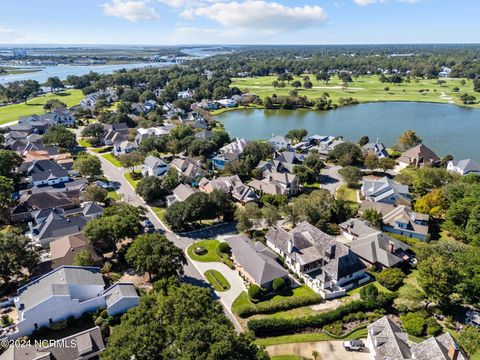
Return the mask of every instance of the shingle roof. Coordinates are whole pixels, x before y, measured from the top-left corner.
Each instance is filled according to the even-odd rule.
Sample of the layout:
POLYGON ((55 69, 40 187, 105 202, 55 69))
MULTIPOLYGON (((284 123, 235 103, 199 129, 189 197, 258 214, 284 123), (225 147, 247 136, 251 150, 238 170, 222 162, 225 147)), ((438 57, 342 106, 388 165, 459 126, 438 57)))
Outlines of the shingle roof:
POLYGON ((63 266, 29 283, 18 289, 19 299, 19 303, 24 305, 24 309, 26 310, 44 301, 50 297, 56 295, 70 295, 68 285, 97 285, 104 286, 105 284, 99 268, 89 267, 63 266))
POLYGON ((400 329, 401 328, 397 325, 386 316, 385 316, 367 326, 368 333, 372 340, 376 355, 375 359, 383 359, 387 358, 394 359, 412 359, 412 354, 410 348, 408 345, 408 335, 400 329))
POLYGON ((236 260, 251 277, 261 286, 270 282, 277 278, 288 276, 288 272, 275 260, 277 256, 269 249, 259 242, 253 243, 246 235, 239 235, 227 238, 225 240, 230 246, 236 260))
POLYGON ((384 266, 389 267, 393 266, 405 260, 403 257, 405 253, 410 247, 404 243, 391 237, 379 232, 367 235, 351 242, 348 244, 353 252, 362 258, 373 264, 375 263, 379 263, 384 266))
POLYGON ((138 294, 135 288, 132 284, 118 283, 112 286, 108 289, 103 292, 106 296, 106 301, 107 307, 111 307, 115 303, 124 298, 139 298, 138 294))

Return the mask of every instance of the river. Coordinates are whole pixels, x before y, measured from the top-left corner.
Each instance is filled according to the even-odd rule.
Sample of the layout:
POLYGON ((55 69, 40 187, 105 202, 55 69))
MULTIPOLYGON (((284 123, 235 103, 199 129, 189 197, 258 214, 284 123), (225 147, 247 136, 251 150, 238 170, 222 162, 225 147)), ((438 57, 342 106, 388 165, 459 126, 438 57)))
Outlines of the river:
POLYGON ((284 135, 291 129, 306 128, 310 134, 341 136, 356 142, 361 136, 366 135, 374 142, 378 137, 387 147, 395 144, 400 134, 409 129, 413 130, 424 139, 424 143, 441 156, 452 154, 456 159, 472 158, 480 162, 480 109, 472 109, 451 105, 414 102, 380 102, 343 107, 335 110, 321 112, 304 110, 242 110, 226 112, 217 116, 216 119, 223 123, 227 132, 232 136, 250 139, 269 139, 273 134, 284 135))

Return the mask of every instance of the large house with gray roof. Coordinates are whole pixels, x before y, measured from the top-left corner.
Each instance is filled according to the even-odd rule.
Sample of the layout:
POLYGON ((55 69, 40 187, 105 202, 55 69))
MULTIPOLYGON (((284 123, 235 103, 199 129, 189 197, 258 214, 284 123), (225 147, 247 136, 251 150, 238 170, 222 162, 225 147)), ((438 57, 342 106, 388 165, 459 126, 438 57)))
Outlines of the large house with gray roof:
POLYGON ((265 288, 269 288, 274 280, 278 278, 284 278, 288 277, 288 271, 283 268, 276 260, 277 256, 274 252, 260 242, 254 242, 244 235, 237 235, 225 239, 231 248, 233 259, 239 270, 250 282, 265 288))
POLYGON ((370 352, 372 360, 382 360, 389 359, 400 360, 404 359, 427 360, 467 360, 468 358, 450 334, 446 333, 439 336, 433 337, 416 344, 409 341, 408 334, 401 329, 394 321, 387 316, 384 316, 366 327, 368 332, 367 341, 367 346, 370 352))
POLYGON ((123 313, 140 302, 136 290, 132 284, 117 283, 106 289, 106 285, 99 268, 93 267, 62 266, 18 289, 14 302, 17 311, 16 332, 8 336, 12 338, 29 335, 35 330, 66 319, 71 316, 78 318, 86 312, 91 312, 101 308, 106 308, 108 314, 113 316, 123 313))
POLYGON ((408 186, 399 183, 392 180, 387 177, 376 180, 364 180, 361 189, 361 194, 366 200, 388 204, 397 205, 401 204, 406 205, 410 205, 411 201, 411 197, 409 191, 408 186))
POLYGON ((411 165, 415 167, 431 166, 436 165, 440 162, 439 156, 434 152, 430 148, 423 144, 420 144, 406 151, 397 159, 399 163, 407 165, 411 165))
POLYGON ((266 245, 276 253, 285 259, 285 263, 290 269, 304 280, 307 285, 326 299, 334 298, 345 295, 346 291, 367 282, 370 278, 365 272, 365 266, 357 255, 352 252, 348 247, 307 222, 302 222, 289 231, 279 227, 271 228, 266 235, 266 245))
POLYGON ((105 349, 105 345, 100 327, 96 327, 82 331, 58 340, 53 344, 49 344, 46 346, 39 346, 32 344, 24 346, 11 346, 0 356, 0 360, 52 360, 56 359, 69 360, 81 360, 96 359, 101 352, 105 349), (64 346, 55 346, 61 344, 64 346))

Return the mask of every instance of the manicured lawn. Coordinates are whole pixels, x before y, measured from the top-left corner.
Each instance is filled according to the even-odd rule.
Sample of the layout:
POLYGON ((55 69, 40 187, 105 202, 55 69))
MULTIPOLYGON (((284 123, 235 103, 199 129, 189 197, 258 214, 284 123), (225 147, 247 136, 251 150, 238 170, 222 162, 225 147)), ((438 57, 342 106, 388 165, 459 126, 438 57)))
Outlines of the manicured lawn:
POLYGON ((347 293, 348 296, 352 296, 356 294, 360 294, 361 289, 366 286, 370 284, 372 284, 376 286, 379 291, 379 292, 390 293, 392 292, 386 288, 379 283, 378 281, 375 281, 370 283, 354 289, 348 292, 347 293))
POLYGON ((113 200, 118 201, 122 198, 121 197, 120 195, 117 191, 113 190, 109 190, 108 193, 107 197, 113 200))
POLYGON ((48 100, 54 99, 58 99, 63 102, 69 107, 76 105, 84 98, 84 96, 81 90, 71 89, 55 94, 51 93, 28 100, 27 104, 23 103, 0 107, 0 124, 3 124, 18 120, 21 117, 28 116, 36 114, 41 115, 45 113, 43 106, 48 100))
MULTIPOLYGON (((136 189, 138 183, 141 179, 141 175, 138 179, 134 179, 131 172, 128 172, 124 174, 125 179, 126 179, 133 188, 136 189)), ((136 174, 138 174, 137 172, 136 174)))
POLYGON ((83 139, 78 139, 78 144, 83 147, 86 148, 92 147, 91 143, 90 143, 87 141, 83 139))
POLYGON ((226 112, 244 109, 261 108, 263 107, 253 104, 248 105, 250 106, 240 106, 232 108, 223 108, 211 111, 210 114, 213 115, 218 115, 226 112))
MULTIPOLYGON (((304 285, 293 289, 290 293, 286 293, 273 296, 271 299, 267 300, 261 302, 262 305, 267 306, 271 304, 279 303, 287 299, 294 297, 308 297, 316 295, 316 293, 306 285, 304 285)), ((244 291, 236 298, 232 305, 232 311, 237 314, 240 313, 243 308, 248 307, 257 306, 250 301, 247 293, 244 291)), ((297 316, 290 315, 290 317, 295 317, 308 315, 310 312, 308 307, 302 307, 303 309, 300 313, 294 314, 297 316)), ((286 313, 286 312, 280 312, 267 316, 276 317, 283 317, 279 314, 286 313)), ((289 312, 294 310, 289 310, 289 312)))
POLYGON ((349 188, 347 185, 343 184, 337 189, 336 196, 338 199, 355 203, 357 203, 357 190, 349 188))
POLYGON ((190 258, 193 260, 201 262, 222 262, 216 251, 216 249, 220 242, 217 240, 204 240, 196 242, 188 247, 187 252, 190 258), (194 248, 202 247, 207 250, 207 253, 203 255, 198 255, 194 253, 194 248))
POLYGON ((165 218, 164 220, 165 214, 165 210, 167 209, 156 207, 151 207, 151 208, 153 211, 162 222, 165 223, 165 218))
MULTIPOLYGON (((282 344, 293 343, 309 342, 320 341, 329 341, 334 340, 338 341, 339 339, 333 338, 326 334, 321 332, 315 333, 302 333, 298 334, 286 335, 275 337, 271 337, 259 339, 255 341, 256 344, 265 346, 282 344)), ((367 338, 367 329, 360 329, 341 339, 342 340, 350 340, 363 338, 367 338)))
POLYGON ((204 274, 208 281, 213 287, 215 290, 221 292, 229 290, 231 286, 230 285, 226 278, 219 272, 215 270, 209 270, 204 273, 204 274))
POLYGON ((107 154, 103 154, 102 157, 109 161, 111 164, 117 167, 122 167, 121 163, 118 160, 113 154, 109 153, 107 154))
MULTIPOLYGON (((436 83, 438 79, 433 79, 429 80, 423 79, 397 85, 381 83, 377 75, 365 76, 361 76, 348 85, 345 90, 342 86, 342 81, 337 77, 333 77, 329 83, 319 82, 311 75, 309 75, 314 87, 308 90, 302 88, 298 89, 299 95, 313 99, 321 97, 326 91, 334 103, 338 103, 339 98, 353 97, 361 102, 402 101, 411 101, 444 103, 446 104, 451 103, 463 105, 459 98, 462 94, 466 93, 473 94, 472 85, 472 80, 466 80, 466 86, 460 85, 461 79, 444 79, 448 82, 442 86, 436 83), (457 86, 460 90, 457 94, 451 90, 457 86), (389 87, 389 91, 384 91, 385 87, 389 87), (427 89, 430 91, 418 92, 427 89)), ((274 93, 278 95, 288 95, 290 91, 295 89, 288 83, 286 87, 274 89, 271 84, 278 77, 274 76, 260 77, 234 78, 233 77, 231 87, 238 87, 244 92, 250 91, 256 94, 262 99, 266 96, 270 96, 274 93)), ((468 107, 480 107, 480 103, 468 107)))

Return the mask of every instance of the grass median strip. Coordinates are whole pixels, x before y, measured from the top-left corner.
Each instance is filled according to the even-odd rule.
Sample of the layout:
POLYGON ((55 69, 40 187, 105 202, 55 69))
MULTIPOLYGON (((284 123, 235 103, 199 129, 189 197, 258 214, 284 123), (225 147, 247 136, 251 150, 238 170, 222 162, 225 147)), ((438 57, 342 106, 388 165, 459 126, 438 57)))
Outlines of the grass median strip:
POLYGON ((100 155, 108 161, 113 165, 117 167, 122 167, 121 163, 118 160, 113 154, 110 153, 106 154, 100 155))
POLYGON ((230 285, 228 281, 221 273, 217 271, 212 269, 213 270, 207 270, 204 274, 207 279, 211 285, 212 285, 215 290, 221 292, 229 290, 231 286, 230 285))

